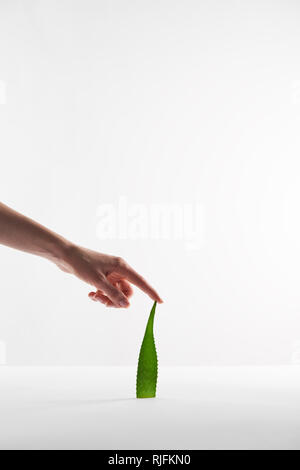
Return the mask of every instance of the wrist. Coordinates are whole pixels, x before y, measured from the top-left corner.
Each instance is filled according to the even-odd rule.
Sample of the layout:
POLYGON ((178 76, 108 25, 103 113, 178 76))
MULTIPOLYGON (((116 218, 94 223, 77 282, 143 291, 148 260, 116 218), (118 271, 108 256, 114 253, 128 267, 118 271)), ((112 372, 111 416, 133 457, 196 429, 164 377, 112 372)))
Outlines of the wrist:
POLYGON ((47 251, 46 258, 58 265, 63 266, 68 266, 70 261, 70 253, 74 245, 70 242, 62 237, 56 235, 55 239, 51 240, 47 251))

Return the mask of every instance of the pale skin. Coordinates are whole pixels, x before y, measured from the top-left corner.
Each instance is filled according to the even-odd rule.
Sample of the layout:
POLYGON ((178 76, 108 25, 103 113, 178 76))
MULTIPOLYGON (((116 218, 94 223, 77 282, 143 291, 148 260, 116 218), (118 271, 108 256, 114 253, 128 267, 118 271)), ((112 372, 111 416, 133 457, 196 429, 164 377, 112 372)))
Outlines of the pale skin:
POLYGON ((161 304, 162 300, 158 294, 142 276, 138 273, 122 258, 105 254, 75 245, 66 239, 29 218, 0 203, 0 244, 22 251, 45 258, 56 264, 63 271, 74 275, 82 281, 94 287, 93 291, 89 293, 89 298, 94 301, 99 302, 109 307, 126 308, 130 305, 129 300, 133 293, 132 284, 138 287, 153 300, 161 304))

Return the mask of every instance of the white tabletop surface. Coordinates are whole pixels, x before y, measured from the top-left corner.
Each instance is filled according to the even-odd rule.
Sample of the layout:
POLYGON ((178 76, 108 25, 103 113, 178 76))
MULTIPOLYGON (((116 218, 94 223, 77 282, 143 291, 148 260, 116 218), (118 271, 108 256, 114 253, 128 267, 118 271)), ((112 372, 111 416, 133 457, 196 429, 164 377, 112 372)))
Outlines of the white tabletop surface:
POLYGON ((159 372, 158 395, 155 399, 135 400, 135 368, 102 367, 0 367, 0 449, 179 449, 300 449, 300 368, 296 366, 291 367, 161 368, 159 372))

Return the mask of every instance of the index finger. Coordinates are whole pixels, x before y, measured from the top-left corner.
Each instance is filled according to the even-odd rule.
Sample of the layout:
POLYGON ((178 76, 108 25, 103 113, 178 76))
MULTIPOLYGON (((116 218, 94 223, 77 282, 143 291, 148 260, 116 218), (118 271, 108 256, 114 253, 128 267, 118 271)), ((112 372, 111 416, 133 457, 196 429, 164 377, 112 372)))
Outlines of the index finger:
POLYGON ((143 277, 136 272, 132 267, 127 264, 126 265, 120 266, 117 271, 122 275, 130 282, 139 288, 148 295, 151 299, 160 303, 163 303, 163 301, 158 294, 143 277))

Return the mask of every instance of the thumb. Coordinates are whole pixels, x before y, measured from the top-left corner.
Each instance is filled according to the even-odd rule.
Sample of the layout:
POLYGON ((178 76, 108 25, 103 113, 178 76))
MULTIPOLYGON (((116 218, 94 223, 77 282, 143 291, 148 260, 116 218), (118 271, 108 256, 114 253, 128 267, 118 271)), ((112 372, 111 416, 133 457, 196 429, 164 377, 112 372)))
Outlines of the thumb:
POLYGON ((123 293, 122 291, 112 285, 105 277, 101 277, 96 286, 97 288, 102 290, 105 294, 111 301, 114 305, 116 307, 122 307, 124 308, 129 306, 130 304, 127 298, 123 293))

